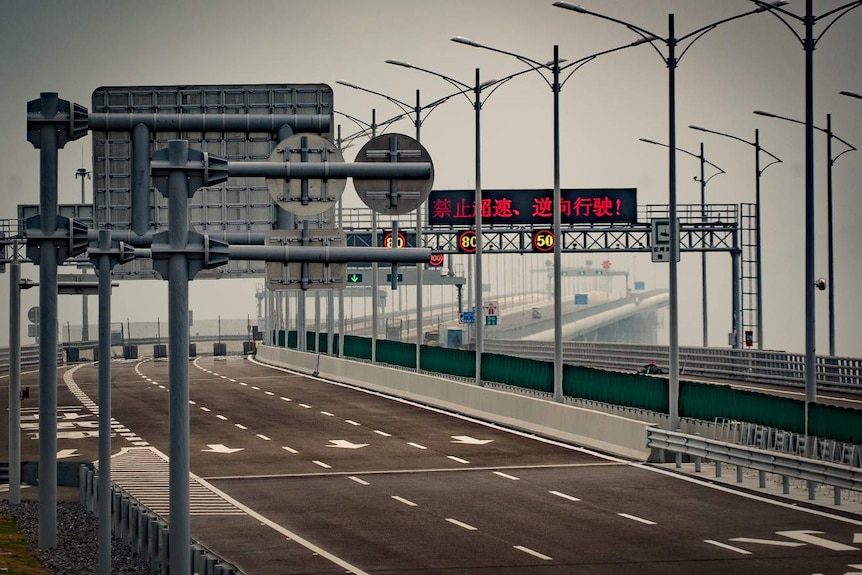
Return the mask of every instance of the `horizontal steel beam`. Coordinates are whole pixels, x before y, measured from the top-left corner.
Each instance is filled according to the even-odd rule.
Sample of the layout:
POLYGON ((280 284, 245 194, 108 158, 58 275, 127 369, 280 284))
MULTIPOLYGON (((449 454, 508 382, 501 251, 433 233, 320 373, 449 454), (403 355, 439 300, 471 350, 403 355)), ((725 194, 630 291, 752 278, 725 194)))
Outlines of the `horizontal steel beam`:
POLYGON ((228 251, 230 260, 262 260, 272 262, 307 262, 330 263, 363 262, 407 262, 426 263, 430 261, 432 250, 427 248, 402 248, 398 249, 388 248, 334 247, 288 246, 236 246, 230 245, 228 251))
MULTIPOLYGON (((373 179, 429 179, 432 174, 432 164, 424 162, 385 163, 381 162, 363 163, 321 162, 247 162, 227 162, 229 177, 261 177, 279 179, 339 179, 350 178, 373 179)), ((157 167, 154 160, 153 169, 157 167)))
POLYGON ((289 114, 185 114, 155 113, 151 114, 137 113, 124 114, 112 113, 90 113, 88 120, 88 130, 103 131, 131 131, 136 126, 142 124, 153 132, 195 132, 206 131, 221 132, 225 131, 242 132, 259 132, 276 133, 284 126, 289 126, 296 132, 311 132, 319 134, 330 132, 331 126, 331 116, 322 114, 297 115, 289 114))

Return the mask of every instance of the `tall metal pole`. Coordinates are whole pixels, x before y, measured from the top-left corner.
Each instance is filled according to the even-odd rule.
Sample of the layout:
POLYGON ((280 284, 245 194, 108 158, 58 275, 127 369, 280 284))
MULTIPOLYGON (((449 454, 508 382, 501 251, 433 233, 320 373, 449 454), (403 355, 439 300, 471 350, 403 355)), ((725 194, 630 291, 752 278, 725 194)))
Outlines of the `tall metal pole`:
POLYGON ((553 233, 554 237, 553 254, 554 292, 553 296, 554 318, 554 400, 561 403, 564 397, 563 388, 562 337, 562 310, 561 247, 562 242, 561 227, 560 153, 559 99, 560 93, 559 72, 560 74, 559 49, 558 45, 553 46, 553 80, 552 89, 554 98, 553 107, 554 142, 554 155, 553 176, 554 180, 553 203, 553 233))
MULTIPOLYGON (((82 328, 81 341, 85 342, 89 341, 89 321, 88 298, 87 294, 82 294, 82 328)), ((80 176, 81 180, 81 204, 85 204, 85 180, 87 173, 86 169, 82 167, 76 171, 76 177, 80 176)))
MULTIPOLYGON (((376 362, 376 351, 379 327, 379 315, 378 311, 379 299, 379 288, 378 265, 375 260, 371 265, 372 275, 372 335, 371 358, 372 363, 376 362)), ((378 227, 377 212, 373 209, 371 214, 372 222, 371 247, 378 247, 377 234, 378 227)), ((372 109, 372 115, 371 132, 372 138, 376 136, 376 109, 372 109)))
MULTIPOLYGON (((702 322, 703 334, 703 347, 708 349, 708 301, 707 278, 706 249, 701 252, 702 298, 702 312, 703 318, 702 322)), ((699 158, 700 162, 700 188, 701 220, 704 224, 707 221, 706 210, 706 195, 705 163, 704 144, 701 141, 699 158)))
POLYGON ((679 247, 679 227, 677 217, 676 178, 676 125, 675 102, 675 71, 677 63, 675 53, 676 41, 674 29, 674 14, 668 14, 668 74, 669 108, 668 112, 669 132, 669 215, 671 226, 671 238, 669 271, 669 430, 679 430, 679 345, 678 322, 678 269, 679 247))
POLYGON ((9 478, 9 501, 13 504, 20 504, 20 494, 21 453, 20 436, 20 403, 21 399, 20 348, 20 317, 21 313, 20 280, 20 264, 18 258, 18 248, 16 240, 13 246, 13 257, 9 267, 9 378, 8 401, 9 416, 8 425, 8 448, 9 458, 8 470, 9 478))
POLYGON ((757 294, 756 298, 757 310, 757 343, 759 351, 764 349, 763 336, 764 331, 763 328, 762 266, 761 235, 761 180, 760 151, 759 129, 755 129, 755 167, 756 175, 755 214, 755 244, 756 272, 757 276, 756 283, 757 294))
POLYGON ((805 164, 806 168, 805 189, 805 244, 806 248, 805 269, 805 404, 804 432, 808 436, 808 404, 816 401, 816 345, 814 285, 815 279, 815 234, 814 167, 813 56, 815 42, 813 32, 814 19, 813 14, 813 0, 806 0, 805 31, 804 47, 806 68, 805 73, 805 164))
POLYGON ((111 341, 110 334, 111 312, 111 267, 110 257, 107 253, 111 246, 110 230, 99 230, 99 249, 102 253, 98 256, 98 281, 99 285, 98 300, 98 348, 99 352, 98 369, 99 411, 99 466, 97 515, 98 522, 99 574, 104 575, 111 575, 111 477, 111 341))
POLYGON ((835 346, 836 341, 835 334, 835 290, 834 267, 833 222, 833 166, 832 143, 833 137, 831 119, 831 113, 827 113, 827 220, 828 232, 827 236, 828 252, 828 279, 827 283, 829 324, 829 357, 835 357, 836 353, 835 346))
MULTIPOLYGON (((421 370, 421 348, 424 340, 423 311, 423 274, 424 264, 416 263, 416 298, 417 320, 416 353, 416 369, 421 370)), ((422 206, 420 202, 416 209, 416 247, 423 247, 424 242, 423 233, 422 206)), ((420 90, 416 89, 416 94, 415 117, 415 135, 417 142, 421 142, 420 134, 421 122, 420 90)))
POLYGON ((481 175, 481 142, 480 121, 482 104, 481 99, 480 68, 475 68, 474 104, 475 114, 475 224, 476 231, 475 274, 475 290, 476 306, 475 315, 476 337, 475 355, 476 375, 476 381, 479 386, 483 385, 481 370, 483 347, 484 318, 482 284, 482 254, 483 246, 482 223, 482 198, 481 175))

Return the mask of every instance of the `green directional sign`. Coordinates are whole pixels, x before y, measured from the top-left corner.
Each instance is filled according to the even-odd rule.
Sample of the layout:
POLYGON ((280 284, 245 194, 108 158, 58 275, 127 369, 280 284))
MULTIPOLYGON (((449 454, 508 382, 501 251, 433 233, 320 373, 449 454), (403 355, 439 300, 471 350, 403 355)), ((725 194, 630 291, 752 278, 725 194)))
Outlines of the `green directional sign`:
POLYGON ((595 273, 597 275, 603 275, 604 273, 604 271, 602 270, 596 270, 595 273))
POLYGON ((347 277, 347 282, 350 283, 356 284, 361 283, 363 283, 363 276, 362 274, 352 273, 354 274, 349 274, 347 277))
POLYGON ((492 325, 497 325, 498 321, 498 316, 485 315, 485 325, 491 326, 492 325))

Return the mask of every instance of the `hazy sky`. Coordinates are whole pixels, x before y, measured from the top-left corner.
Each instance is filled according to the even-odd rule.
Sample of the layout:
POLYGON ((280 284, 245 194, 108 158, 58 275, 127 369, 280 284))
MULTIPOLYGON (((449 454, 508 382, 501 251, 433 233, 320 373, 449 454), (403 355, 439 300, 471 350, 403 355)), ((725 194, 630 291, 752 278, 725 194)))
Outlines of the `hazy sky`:
MULTIPOLYGON (((18 203, 38 203, 38 153, 26 140, 26 102, 49 90, 89 108, 92 91, 101 86, 205 84, 324 83, 333 86, 335 109, 369 121, 373 107, 381 120, 399 112, 385 100, 335 84, 340 78, 412 103, 419 88, 425 103, 451 92, 449 85, 431 76, 383 63, 388 58, 405 60, 472 84, 477 66, 485 79, 504 77, 524 67, 516 59, 449 42, 457 34, 542 61, 551 59, 555 42, 563 58, 575 59, 638 39, 617 24, 553 7, 550 0, 409 0, 227 1, 3 0, 0 4, 0 96, 0 180, 3 196, 0 218, 15 218, 18 203)), ((785 160, 762 174, 765 341, 767 348, 804 351, 804 127, 751 114, 757 108, 804 120, 804 53, 799 42, 775 16, 760 14, 719 27, 696 42, 677 68, 677 146, 695 152, 703 140, 707 158, 727 171, 708 182, 709 203, 754 202, 754 151, 747 145, 688 129, 691 123, 751 140, 759 127, 763 147, 785 160)), ((576 73, 563 87, 561 98, 562 186, 567 187, 637 187, 639 204, 667 203, 667 151, 638 141, 641 137, 668 142, 667 68, 653 48, 644 45, 599 58, 576 73)), ((535 72, 516 79, 495 91, 482 109, 483 188, 552 188, 552 93, 535 72)), ((834 167, 837 354, 862 357, 862 310, 856 295, 862 280, 862 198, 862 156, 853 151, 839 158, 834 167)), ((826 32, 815 53, 815 120, 823 127, 830 112, 835 134, 862 147, 862 101, 839 95, 840 90, 862 91, 862 11, 852 11, 826 32)), ((472 106, 460 98, 437 108, 422 127, 422 141, 435 163, 435 189, 474 187, 474 127, 472 106)), ((666 37, 668 14, 675 13, 677 35, 752 8, 747 0, 581 0, 584 7, 629 21, 666 37)), ((256 316, 255 280, 191 283, 195 319, 256 316)), ((114 320, 167 318, 167 282, 126 283, 114 292, 114 320)), ((730 323, 730 257, 723 252, 709 255, 710 344, 725 345, 730 323)), ((681 344, 700 345, 700 255, 685 254, 680 267, 681 344)), ((90 137, 68 144, 60 153, 60 203, 76 203, 81 197, 75 169, 92 166, 90 137)), ((816 133, 817 228, 817 276, 826 277, 826 137, 816 133)), ((698 160, 678 155, 678 202, 699 203, 698 160)), ((618 269, 637 266, 639 276, 660 287, 667 284, 667 266, 649 263, 649 256, 608 255, 618 269)), ((818 354, 827 353, 827 292, 817 292, 818 354)), ((80 323, 80 298, 61 299, 60 322, 80 323)), ((814 7, 820 14, 844 4, 845 0, 817 0, 814 7)), ((38 303, 37 293, 24 292, 24 310, 38 303)), ((797 0, 786 8, 801 15, 805 2, 797 0)), ((396 129, 412 135, 413 125, 403 121, 396 129)), ((27 264, 23 275, 36 279, 38 270, 27 264)), ((0 293, 6 302, 9 281, 1 279, 0 293)), ((91 299, 91 324, 96 324, 95 298, 91 299)), ((356 131, 342 118, 344 134, 356 131)), ((350 161, 358 146, 345 153, 350 161)))

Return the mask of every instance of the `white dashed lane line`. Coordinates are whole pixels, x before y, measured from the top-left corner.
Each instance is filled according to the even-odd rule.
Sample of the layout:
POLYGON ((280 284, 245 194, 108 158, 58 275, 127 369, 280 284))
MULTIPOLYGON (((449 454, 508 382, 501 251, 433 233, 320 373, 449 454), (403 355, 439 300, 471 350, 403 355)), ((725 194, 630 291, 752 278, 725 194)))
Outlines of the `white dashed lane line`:
POLYGON ((415 443, 411 442, 407 442, 409 443, 407 444, 418 449, 423 450, 427 450, 427 447, 420 444, 415 443))
POLYGON ((502 472, 496 471, 492 473, 499 476, 510 480, 517 481, 519 480, 519 478, 502 472))
POLYGON ((579 499, 574 497, 560 492, 558 491, 550 491, 548 492, 552 494, 564 499, 575 502, 579 502, 581 500, 579 499))
POLYGON ((219 414, 217 414, 216 417, 222 420, 226 421, 228 418, 223 415, 219 414))
POLYGON ((349 476, 348 478, 353 481, 360 484, 365 486, 370 485, 370 483, 360 478, 353 476, 349 476))
POLYGON ((242 424, 236 423, 235 426, 240 429, 243 430, 247 430, 248 428, 242 424))
POLYGON ((407 499, 403 498, 399 496, 393 495, 391 498, 404 504, 413 507, 417 506, 418 504, 407 499))
POLYGON ((447 456, 447 458, 448 458, 459 463, 465 464, 469 464, 470 462, 461 458, 454 456, 447 456))
POLYGON ((292 454, 298 454, 298 451, 290 447, 286 446, 282 446, 282 450, 283 449, 292 454))
POLYGON ((619 516, 638 522, 648 525, 656 525, 656 523, 652 521, 645 519, 632 515, 624 513, 618 513, 619 516))
POLYGON ((552 558, 548 556, 528 548, 520 545, 517 545, 513 547, 518 550, 533 556, 540 559, 551 562, 552 558))
POLYGON ((271 441, 271 438, 270 438, 265 435, 261 434, 257 434, 256 436, 263 440, 267 441, 271 441))
POLYGON ((313 463, 325 469, 331 469, 331 466, 321 461, 317 460, 313 460, 313 463))
POLYGON ((452 518, 447 518, 444 520, 462 528, 470 531, 474 531, 479 530, 473 526, 457 520, 452 518))
POLYGON ((348 419, 346 419, 345 422, 351 425, 356 426, 360 426, 361 424, 355 421, 348 419))
POLYGON ((384 437, 391 437, 391 434, 378 430, 374 430, 374 433, 380 435, 384 437))

